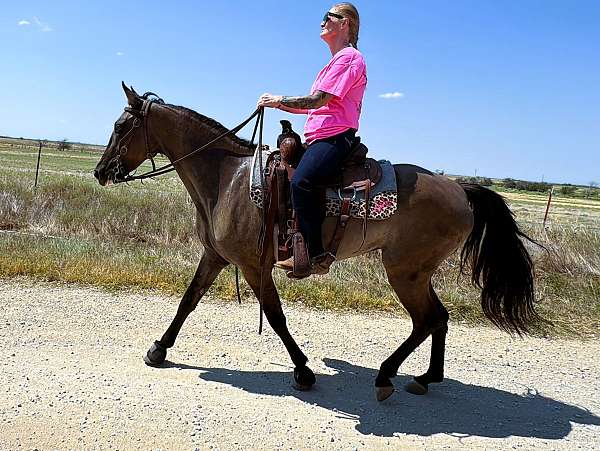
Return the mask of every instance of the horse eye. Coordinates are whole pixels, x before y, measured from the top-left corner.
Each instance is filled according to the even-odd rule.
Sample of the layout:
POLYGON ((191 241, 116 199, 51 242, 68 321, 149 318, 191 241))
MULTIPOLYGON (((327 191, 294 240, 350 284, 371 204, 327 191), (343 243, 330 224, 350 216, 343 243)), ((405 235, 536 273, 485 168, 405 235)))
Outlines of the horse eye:
POLYGON ((116 134, 120 133, 121 129, 121 126, 119 125, 115 125, 114 129, 115 133, 118 133, 116 134))

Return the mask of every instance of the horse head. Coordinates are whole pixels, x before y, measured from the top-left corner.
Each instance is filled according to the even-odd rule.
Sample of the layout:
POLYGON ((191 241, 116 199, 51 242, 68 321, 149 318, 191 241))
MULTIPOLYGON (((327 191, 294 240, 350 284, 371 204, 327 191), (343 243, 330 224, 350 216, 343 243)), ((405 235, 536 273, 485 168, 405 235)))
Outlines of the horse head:
MULTIPOLYGON (((152 143, 148 140, 148 113, 152 102, 158 101, 147 97, 153 93, 147 93, 141 96, 132 87, 128 88, 122 81, 122 86, 127 99, 128 105, 115 123, 109 142, 103 154, 94 171, 94 176, 102 186, 112 182, 118 182, 123 180, 147 159, 155 155, 158 151, 152 147, 152 143)), ((163 103, 159 98, 158 102, 163 103)))

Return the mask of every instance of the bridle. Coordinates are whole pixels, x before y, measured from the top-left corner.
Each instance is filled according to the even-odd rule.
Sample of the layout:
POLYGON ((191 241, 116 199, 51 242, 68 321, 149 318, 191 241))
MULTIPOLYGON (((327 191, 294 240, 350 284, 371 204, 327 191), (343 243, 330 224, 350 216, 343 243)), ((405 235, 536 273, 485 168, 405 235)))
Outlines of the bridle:
MULTIPOLYGON (((123 177, 115 177, 114 184, 156 177, 175 170, 175 164, 209 147, 226 136, 236 133, 244 127, 255 117, 257 117, 250 145, 253 145, 254 139, 259 128, 259 142, 258 149, 262 148, 262 140, 264 108, 262 107, 257 108, 249 117, 233 129, 227 131, 200 147, 195 149, 187 154, 168 164, 157 168, 153 159, 158 152, 150 152, 148 136, 148 119, 152 104, 155 103, 163 105, 164 101, 158 96, 151 92, 146 92, 142 97, 143 103, 140 109, 135 108, 128 106, 123 110, 135 116, 131 127, 119 140, 117 144, 117 175, 123 175, 123 177), (132 175, 126 174, 121 158, 127 153, 129 144, 133 138, 135 130, 140 127, 143 128, 146 153, 146 158, 151 161, 153 169, 143 174, 137 175, 132 175)), ((262 161, 262 152, 259 152, 259 157, 262 161)))
MULTIPOLYGON (((135 130, 141 127, 144 132, 144 140, 146 152, 146 159, 150 159, 154 171, 157 169, 154 161, 157 152, 151 152, 148 141, 148 131, 147 123, 151 105, 155 102, 159 104, 164 104, 163 99, 151 92, 147 92, 142 95, 143 101, 142 107, 138 109, 128 106, 123 109, 134 117, 131 128, 120 138, 117 144, 117 174, 125 174, 124 167, 121 158, 126 155, 130 144, 133 138, 135 130)), ((131 176, 127 176, 122 179, 116 179, 115 183, 125 182, 131 176)))

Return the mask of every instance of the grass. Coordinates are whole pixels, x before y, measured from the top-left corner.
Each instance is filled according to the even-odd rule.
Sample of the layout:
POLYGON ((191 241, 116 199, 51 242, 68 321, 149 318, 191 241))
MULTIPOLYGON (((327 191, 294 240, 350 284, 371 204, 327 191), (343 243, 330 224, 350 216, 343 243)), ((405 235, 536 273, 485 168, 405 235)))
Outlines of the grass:
MULTIPOLYGON (((18 150, 4 147, 0 144, 0 277, 24 276, 94 285, 112 289, 156 289, 169 294, 182 294, 190 280, 197 264, 200 248, 193 232, 194 211, 187 194, 174 176, 146 184, 117 185, 106 188, 99 187, 90 174, 100 154, 91 150, 50 151, 43 158, 39 187, 33 190, 33 179, 37 155, 28 148, 18 150)), ((525 231, 546 245, 548 252, 532 247, 537 269, 536 280, 538 307, 541 316, 553 322, 552 326, 540 324, 537 330, 540 334, 588 337, 596 337, 600 322, 600 203, 581 199, 562 199, 553 206, 547 228, 541 229, 546 197, 535 194, 507 193, 512 208, 525 231)), ((274 273, 282 299, 318 308, 368 311, 403 311, 387 281, 379 256, 376 252, 334 265, 329 275, 292 282, 279 272, 274 273)), ((457 256, 453 256, 444 263, 434 278, 434 285, 454 321, 472 324, 487 323, 479 306, 480 292, 459 276, 457 256)), ((209 291, 215 297, 231 300, 235 297, 234 268, 226 268, 209 291)), ((253 293, 243 281, 243 296, 249 298, 253 293)))

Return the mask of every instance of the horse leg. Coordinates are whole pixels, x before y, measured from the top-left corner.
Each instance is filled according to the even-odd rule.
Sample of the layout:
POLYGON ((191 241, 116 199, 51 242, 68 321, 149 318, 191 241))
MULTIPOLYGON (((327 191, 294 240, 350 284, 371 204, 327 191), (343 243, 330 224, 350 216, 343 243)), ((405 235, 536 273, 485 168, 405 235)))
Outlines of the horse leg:
POLYGON ((429 290, 431 299, 434 301, 442 319, 442 323, 432 333, 431 354, 429 367, 426 373, 422 375, 414 377, 414 381, 408 384, 405 388, 409 393, 421 395, 428 391, 428 384, 433 383, 439 383, 443 381, 444 375, 445 342, 448 329, 448 313, 430 284, 429 290))
MULTIPOLYGON (((395 377, 401 364, 431 333, 439 328, 444 322, 440 312, 430 296, 429 287, 431 274, 427 273, 411 273, 402 268, 391 267, 386 264, 386 270, 389 282, 403 305, 411 316, 413 327, 411 334, 390 357, 382 363, 375 382, 377 399, 381 401, 388 398, 394 390, 391 378, 395 377)), ((384 265, 386 263, 384 254, 384 265)))
MULTIPOLYGON (((306 364, 308 359, 299 347, 294 339, 291 335, 288 329, 285 316, 282 309, 279 296, 270 272, 265 271, 263 278, 262 302, 265 315, 271 327, 280 338, 287 350, 295 366, 294 373, 295 382, 294 387, 300 390, 309 390, 316 381, 315 375, 312 371, 306 364)), ((260 270, 253 269, 241 268, 245 278, 251 287, 257 298, 260 298, 260 270)))
POLYGON ((144 357, 144 362, 150 366, 157 366, 162 364, 166 358, 167 349, 172 347, 181 328, 187 317, 196 307, 202 297, 208 290, 220 272, 227 264, 225 261, 212 251, 205 248, 197 269, 193 278, 180 302, 176 315, 168 328, 160 340, 154 342, 144 357))

